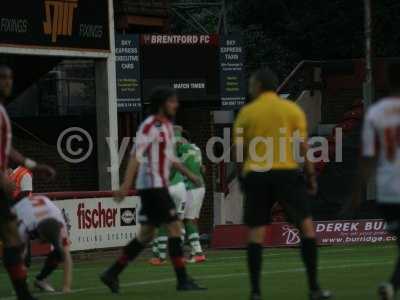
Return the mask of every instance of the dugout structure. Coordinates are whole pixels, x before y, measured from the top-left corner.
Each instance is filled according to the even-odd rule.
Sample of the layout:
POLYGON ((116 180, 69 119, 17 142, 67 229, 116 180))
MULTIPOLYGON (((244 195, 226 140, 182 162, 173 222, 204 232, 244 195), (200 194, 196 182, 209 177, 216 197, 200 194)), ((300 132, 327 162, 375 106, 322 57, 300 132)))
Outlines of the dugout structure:
MULTIPOLYGON (((118 137, 115 77, 114 22, 113 0, 59 0, 55 1, 39 0, 26 1, 20 0, 14 1, 3 1, 0 5, 0 62, 9 64, 15 70, 15 94, 19 96, 29 86, 51 70, 53 66, 65 59, 74 60, 90 61, 93 66, 93 94, 95 98, 95 131, 91 133, 96 141, 95 153, 98 177, 96 181, 98 188, 103 189, 117 188, 119 181, 118 168, 107 168, 111 166, 118 166, 118 159, 116 143, 107 143, 105 137, 118 137)), ((21 130, 27 132, 24 128, 18 128, 14 123, 14 131, 21 130)), ((57 160, 56 157, 48 157, 44 160, 57 160)), ((54 145, 48 145, 54 152, 54 145)), ((57 161, 60 166, 65 162, 57 161)), ((53 75, 57 78, 57 71, 53 75)))

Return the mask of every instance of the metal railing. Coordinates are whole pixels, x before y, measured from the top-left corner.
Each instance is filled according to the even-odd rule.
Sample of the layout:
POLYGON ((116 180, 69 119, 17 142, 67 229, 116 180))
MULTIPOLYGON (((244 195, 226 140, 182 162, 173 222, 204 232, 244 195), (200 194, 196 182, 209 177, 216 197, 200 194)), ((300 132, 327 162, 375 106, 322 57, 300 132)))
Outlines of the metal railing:
POLYGON ((302 60, 285 79, 279 87, 277 91, 279 94, 286 93, 293 99, 295 99, 299 96, 302 91, 309 89, 315 89, 314 80, 314 67, 320 67, 323 63, 322 61, 302 60))
POLYGON ((35 141, 41 144, 49 146, 49 144, 33 133, 19 124, 14 121, 11 121, 13 128, 14 126, 14 132, 16 128, 18 132, 19 131, 33 139, 35 141))

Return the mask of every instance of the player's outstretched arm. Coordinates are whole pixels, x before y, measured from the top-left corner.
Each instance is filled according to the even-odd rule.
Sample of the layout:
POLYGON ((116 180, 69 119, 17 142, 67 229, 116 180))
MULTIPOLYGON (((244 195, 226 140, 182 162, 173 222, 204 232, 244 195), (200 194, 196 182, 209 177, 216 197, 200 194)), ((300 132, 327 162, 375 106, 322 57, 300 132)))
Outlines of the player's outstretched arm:
POLYGON ((39 164, 33 160, 28 158, 24 156, 18 151, 12 147, 10 151, 10 152, 9 156, 11 160, 20 165, 22 165, 31 170, 35 172, 42 173, 46 176, 52 179, 54 178, 56 174, 55 170, 51 167, 47 165, 43 164, 39 164))
POLYGON ((73 263, 72 258, 70 251, 69 246, 65 247, 64 248, 64 271, 63 286, 63 290, 61 290, 65 293, 67 293, 71 292, 72 286, 73 263))
POLYGON ((114 192, 114 199, 119 202, 123 200, 128 194, 132 186, 132 184, 136 176, 139 165, 139 161, 137 157, 136 153, 133 153, 128 164, 125 175, 124 181, 119 190, 114 192))

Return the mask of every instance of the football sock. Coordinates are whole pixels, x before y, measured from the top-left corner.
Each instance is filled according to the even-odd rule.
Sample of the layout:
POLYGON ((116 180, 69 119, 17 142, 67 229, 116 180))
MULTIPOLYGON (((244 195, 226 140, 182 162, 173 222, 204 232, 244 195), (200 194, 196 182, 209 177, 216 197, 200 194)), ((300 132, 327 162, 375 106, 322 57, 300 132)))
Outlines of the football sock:
POLYGON ((157 245, 159 257, 162 260, 166 260, 167 256, 168 241, 168 237, 167 232, 165 227, 161 227, 159 231, 157 241, 157 245))
POLYGON ((31 299, 32 297, 30 292, 26 281, 27 279, 27 270, 23 261, 21 253, 21 247, 8 247, 4 248, 3 255, 3 262, 4 266, 8 273, 11 280, 18 299, 20 300, 31 299))
POLYGON ((145 245, 141 244, 137 239, 133 239, 128 245, 124 247, 122 255, 118 258, 116 262, 107 270, 107 273, 114 276, 118 276, 126 267, 129 263, 138 257, 140 253, 144 250, 145 246, 145 245))
POLYGON ((181 284, 185 283, 187 280, 187 276, 184 257, 183 256, 183 247, 181 238, 177 237, 171 237, 168 241, 169 254, 176 274, 178 283, 181 284))
POLYGON ((59 256, 53 251, 48 255, 46 259, 43 267, 41 271, 36 277, 37 280, 41 281, 45 279, 50 275, 51 275, 54 270, 56 270, 60 262, 59 256))
POLYGON ((187 223, 186 226, 186 231, 189 242, 191 249, 191 255, 193 256, 198 255, 202 255, 203 252, 202 249, 200 241, 200 237, 198 231, 197 226, 191 223, 187 223))
POLYGON ((300 249, 302 259, 304 263, 306 270, 309 287, 311 291, 315 291, 320 289, 317 278, 317 261, 318 259, 316 238, 302 238, 300 249))
POLYGON ((152 243, 152 251, 153 257, 158 258, 159 258, 158 243, 158 237, 154 239, 152 243))
POLYGON ((251 285, 253 294, 258 294, 258 296, 261 292, 260 285, 260 280, 262 264, 262 245, 255 243, 249 243, 248 245, 247 252, 247 256, 248 268, 250 275, 251 285))

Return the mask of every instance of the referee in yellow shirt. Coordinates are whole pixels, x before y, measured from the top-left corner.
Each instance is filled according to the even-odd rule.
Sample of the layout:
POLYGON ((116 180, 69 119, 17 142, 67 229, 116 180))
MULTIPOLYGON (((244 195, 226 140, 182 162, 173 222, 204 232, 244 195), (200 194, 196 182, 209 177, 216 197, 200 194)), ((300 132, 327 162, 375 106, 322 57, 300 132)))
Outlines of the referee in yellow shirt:
POLYGON ((305 115, 301 108, 293 102, 280 98, 276 93, 278 82, 276 75, 268 68, 256 72, 250 77, 249 91, 253 101, 242 108, 237 117, 234 128, 234 152, 240 167, 245 198, 245 212, 244 221, 250 230, 247 257, 252 289, 251 300, 261 300, 260 282, 262 263, 262 246, 265 235, 265 226, 271 222, 271 211, 274 204, 278 201, 284 208, 288 218, 301 231, 301 255, 305 265, 310 289, 310 299, 315 300, 331 298, 331 293, 320 288, 317 277, 317 247, 310 206, 310 195, 317 194, 317 185, 314 166, 307 158, 306 154, 308 150, 307 137, 307 123, 305 115), (299 161, 304 163, 304 177, 301 171, 299 161))

